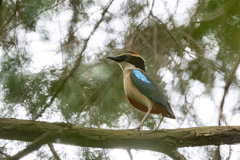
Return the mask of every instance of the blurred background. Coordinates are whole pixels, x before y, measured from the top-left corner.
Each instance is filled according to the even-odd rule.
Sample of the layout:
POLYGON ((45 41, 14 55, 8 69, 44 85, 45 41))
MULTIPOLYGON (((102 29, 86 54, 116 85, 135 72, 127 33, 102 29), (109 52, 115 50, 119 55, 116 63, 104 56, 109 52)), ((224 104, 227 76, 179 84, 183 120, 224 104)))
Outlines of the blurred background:
MULTIPOLYGON (((97 0, 0 0, 0 118, 13 118, 53 122, 64 122, 71 123, 77 126, 93 128, 127 129, 137 127, 145 114, 132 107, 128 102, 124 94, 122 72, 118 65, 104 57, 111 55, 116 55, 130 50, 139 53, 146 61, 146 70, 162 89, 172 107, 176 120, 165 118, 159 129, 173 129, 205 126, 232 125, 239 125, 240 107, 239 103, 240 99, 240 72, 239 68, 240 56, 240 1, 236 0, 143 0, 117 0, 111 1, 97 0)), ((61 159, 129 159, 128 152, 118 149, 99 149, 87 147, 79 147, 53 144, 61 159)), ((239 159, 240 152, 239 145, 224 145, 220 146, 211 146, 179 148, 178 151, 188 159, 239 159)), ((16 141, 0 140, 0 157, 4 158, 8 155, 12 155, 25 147, 29 143, 16 141)), ((150 151, 132 150, 133 159, 170 159, 167 155, 150 151)), ((55 159, 48 147, 44 146, 23 159, 55 159)), ((161 119, 160 115, 149 115, 143 125, 143 130, 154 130, 161 119)))

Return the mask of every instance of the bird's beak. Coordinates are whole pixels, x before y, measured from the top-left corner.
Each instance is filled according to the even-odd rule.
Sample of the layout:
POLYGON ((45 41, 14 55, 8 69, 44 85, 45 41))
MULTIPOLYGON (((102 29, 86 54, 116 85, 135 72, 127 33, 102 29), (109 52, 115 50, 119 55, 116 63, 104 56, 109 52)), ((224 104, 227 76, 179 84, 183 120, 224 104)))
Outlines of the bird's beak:
POLYGON ((117 62, 121 62, 125 60, 126 59, 122 56, 114 56, 116 57, 112 56, 108 56, 107 58, 113 60, 117 62))

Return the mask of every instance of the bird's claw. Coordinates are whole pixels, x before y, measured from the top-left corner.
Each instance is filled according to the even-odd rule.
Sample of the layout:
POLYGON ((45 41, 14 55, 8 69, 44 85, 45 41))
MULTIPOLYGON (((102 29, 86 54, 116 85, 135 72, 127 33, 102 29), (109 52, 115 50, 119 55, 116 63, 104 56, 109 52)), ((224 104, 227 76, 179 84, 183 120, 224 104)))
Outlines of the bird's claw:
POLYGON ((140 126, 137 127, 133 129, 128 129, 131 130, 138 130, 140 132, 141 136, 142 139, 143 134, 140 126))
POLYGON ((165 131, 167 130, 165 129, 156 129, 153 131, 157 132, 158 130, 165 131))

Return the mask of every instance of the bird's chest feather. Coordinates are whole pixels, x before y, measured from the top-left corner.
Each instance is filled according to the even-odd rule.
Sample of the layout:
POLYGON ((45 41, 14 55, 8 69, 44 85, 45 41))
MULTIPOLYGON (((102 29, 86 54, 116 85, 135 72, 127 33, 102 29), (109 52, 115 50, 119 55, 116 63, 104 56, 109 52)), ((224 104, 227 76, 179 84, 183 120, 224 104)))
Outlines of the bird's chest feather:
POLYGON ((138 89, 137 89, 135 85, 132 81, 130 76, 131 70, 127 71, 125 71, 124 76, 124 87, 125 93, 130 103, 136 108, 141 111, 145 112, 147 111, 147 107, 150 107, 152 105, 151 100, 144 95, 140 93, 138 89))

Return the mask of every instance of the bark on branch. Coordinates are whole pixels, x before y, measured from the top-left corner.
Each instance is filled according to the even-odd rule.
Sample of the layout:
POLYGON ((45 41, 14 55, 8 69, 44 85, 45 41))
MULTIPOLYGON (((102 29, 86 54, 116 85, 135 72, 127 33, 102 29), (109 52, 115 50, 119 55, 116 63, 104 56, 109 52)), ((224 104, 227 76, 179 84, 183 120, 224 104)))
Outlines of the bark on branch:
POLYGON ((13 119, 0 119, 0 138, 3 139, 25 141, 29 141, 31 142, 43 134, 47 132, 55 132, 63 128, 69 127, 68 128, 63 130, 60 138, 58 138, 56 143, 66 144, 87 147, 110 148, 138 149, 149 150, 166 153, 171 152, 175 149, 181 147, 199 146, 208 145, 212 145, 233 144, 240 143, 240 126, 219 126, 188 128, 166 130, 152 131, 143 131, 143 138, 137 131, 119 130, 103 129, 89 128, 73 126, 69 126, 69 124, 63 123, 51 123, 36 121, 13 119))

